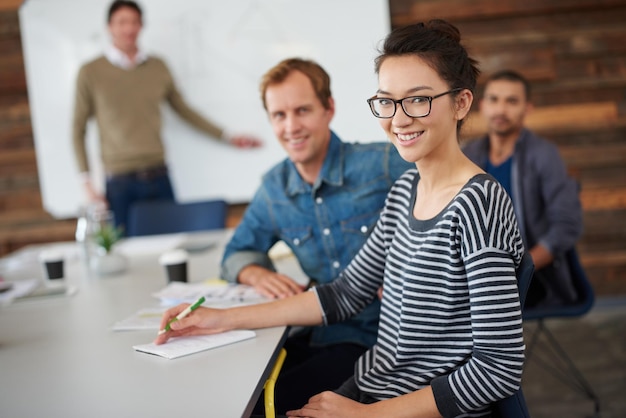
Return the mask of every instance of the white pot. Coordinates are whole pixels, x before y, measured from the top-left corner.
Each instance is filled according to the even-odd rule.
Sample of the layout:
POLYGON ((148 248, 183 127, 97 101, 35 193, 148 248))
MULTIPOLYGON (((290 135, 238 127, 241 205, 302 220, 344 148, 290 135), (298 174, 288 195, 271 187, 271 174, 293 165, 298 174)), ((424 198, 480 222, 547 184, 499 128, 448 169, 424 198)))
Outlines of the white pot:
POLYGON ((96 273, 101 276, 117 274, 124 271, 127 267, 127 259, 122 255, 115 252, 111 252, 92 256, 90 260, 90 268, 96 273))

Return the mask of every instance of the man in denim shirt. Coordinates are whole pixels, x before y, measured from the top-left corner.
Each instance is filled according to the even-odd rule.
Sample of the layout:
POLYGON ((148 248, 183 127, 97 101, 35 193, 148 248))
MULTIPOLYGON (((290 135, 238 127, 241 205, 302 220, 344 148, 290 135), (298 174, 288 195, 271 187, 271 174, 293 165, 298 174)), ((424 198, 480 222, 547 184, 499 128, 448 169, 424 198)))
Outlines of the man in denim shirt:
MULTIPOLYGON (((267 72, 261 81, 261 96, 273 130, 289 157, 265 174, 262 184, 251 202, 225 251, 222 263, 222 277, 230 281, 251 285, 265 295, 275 298, 288 297, 304 290, 294 279, 275 271, 267 251, 281 239, 291 248, 306 275, 316 283, 331 282, 349 263, 365 241, 377 220, 391 185, 406 170, 415 166, 404 161, 390 143, 349 144, 342 141, 329 127, 335 111, 328 74, 316 63, 299 59, 289 59, 281 62, 267 72)), ((358 316, 349 321, 326 327, 307 329, 289 338, 286 344, 287 358, 277 383, 276 408, 279 413, 300 407, 312 396, 322 391, 335 389, 354 373, 353 367, 358 357, 375 343, 380 305, 376 300, 358 316)), ((258 403, 256 412, 263 411, 258 403)))

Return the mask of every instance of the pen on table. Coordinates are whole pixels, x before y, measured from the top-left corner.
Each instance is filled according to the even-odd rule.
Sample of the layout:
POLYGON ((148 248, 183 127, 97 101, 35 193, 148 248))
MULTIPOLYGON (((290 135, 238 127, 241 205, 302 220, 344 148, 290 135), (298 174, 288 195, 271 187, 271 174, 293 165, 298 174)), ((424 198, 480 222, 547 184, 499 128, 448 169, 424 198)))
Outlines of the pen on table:
POLYGON ((202 296, 194 303, 178 314, 176 317, 169 321, 165 328, 159 331, 157 335, 161 335, 166 332, 171 330, 170 325, 174 322, 178 320, 182 319, 192 312, 194 310, 201 306, 204 302, 206 297, 202 296))

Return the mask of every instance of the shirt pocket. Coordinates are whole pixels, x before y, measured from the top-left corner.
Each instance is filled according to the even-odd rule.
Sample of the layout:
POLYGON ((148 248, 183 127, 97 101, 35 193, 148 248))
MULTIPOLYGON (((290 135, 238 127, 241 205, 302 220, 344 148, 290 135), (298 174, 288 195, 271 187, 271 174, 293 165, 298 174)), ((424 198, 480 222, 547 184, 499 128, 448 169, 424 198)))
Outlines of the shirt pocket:
POLYGON ((303 270, 309 276, 315 277, 321 265, 321 261, 318 252, 318 247, 314 239, 312 227, 291 227, 289 228, 284 228, 280 230, 280 237, 290 248, 300 263, 303 270))
POLYGON ((351 258, 353 258, 365 242, 374 228, 379 218, 380 210, 376 210, 365 214, 363 214, 341 221, 342 236, 344 241, 344 247, 349 253, 351 258))

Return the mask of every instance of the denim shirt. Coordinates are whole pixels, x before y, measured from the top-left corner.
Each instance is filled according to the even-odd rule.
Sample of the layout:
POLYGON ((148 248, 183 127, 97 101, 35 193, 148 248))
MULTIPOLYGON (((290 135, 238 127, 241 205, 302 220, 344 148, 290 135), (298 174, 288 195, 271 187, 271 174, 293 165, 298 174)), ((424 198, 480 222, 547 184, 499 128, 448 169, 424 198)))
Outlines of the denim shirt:
MULTIPOLYGON (((282 240, 289 246, 298 260, 303 271, 310 279, 320 283, 331 282, 350 263, 374 227, 391 186, 403 172, 416 166, 403 160, 392 145, 388 143, 349 144, 343 142, 332 132, 328 152, 319 176, 313 185, 306 183, 300 176, 294 164, 287 158, 264 175, 262 183, 246 210, 242 219, 226 249, 223 257, 221 277, 234 283, 240 270, 247 265, 254 264, 275 270, 267 252, 277 241, 282 240)), ((343 342, 372 346, 376 340, 380 303, 376 300, 360 314, 349 321, 325 327, 314 327, 311 341, 311 345, 324 345, 343 342)))

